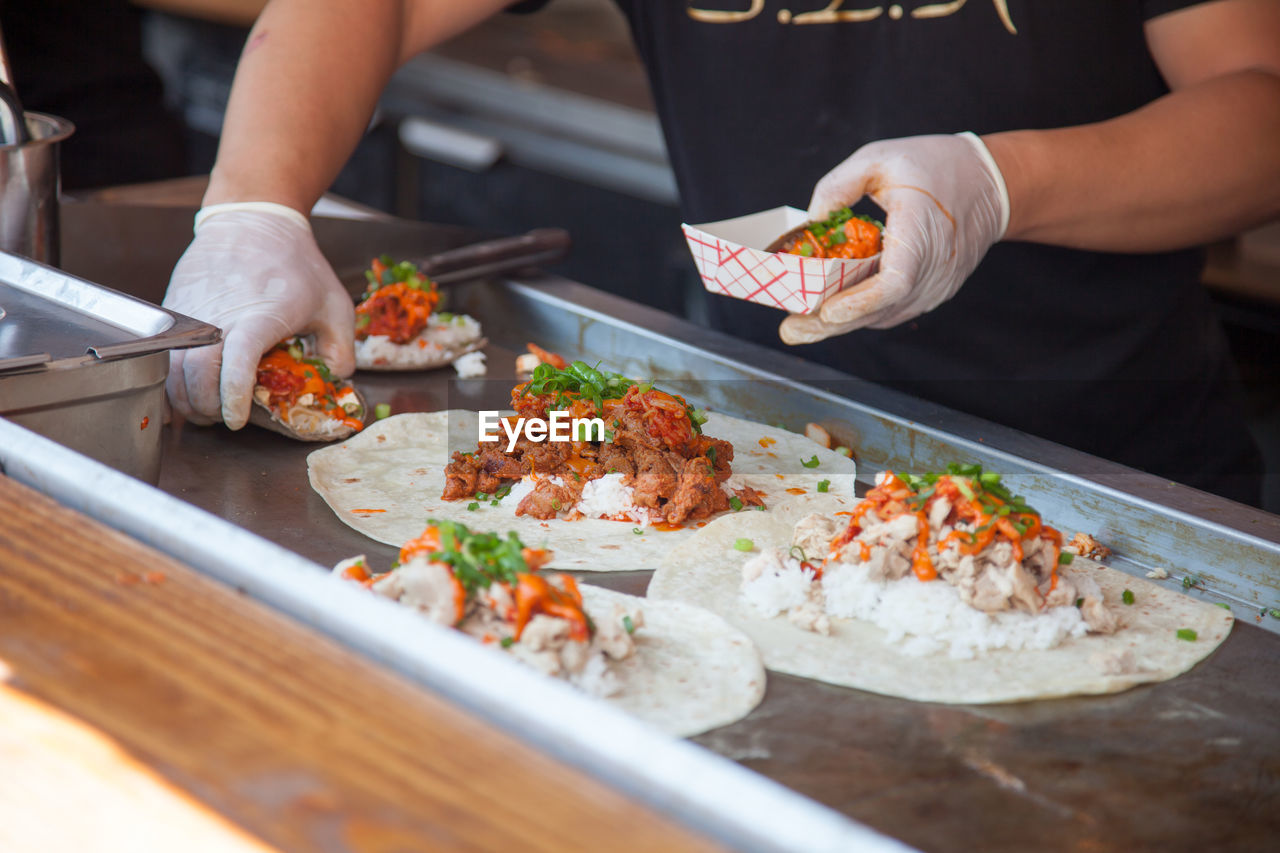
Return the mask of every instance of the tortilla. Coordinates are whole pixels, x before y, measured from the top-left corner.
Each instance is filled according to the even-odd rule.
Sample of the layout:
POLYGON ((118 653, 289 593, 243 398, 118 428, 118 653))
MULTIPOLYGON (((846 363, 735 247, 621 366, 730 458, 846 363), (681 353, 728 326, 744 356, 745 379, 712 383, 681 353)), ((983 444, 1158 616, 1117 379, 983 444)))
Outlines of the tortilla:
POLYGON ((705 609, 674 601, 652 601, 587 584, 579 585, 588 613, 609 612, 614 603, 643 611, 644 625, 635 632, 636 654, 624 660, 611 662, 610 669, 622 684, 622 691, 604 700, 676 737, 689 737, 742 719, 762 701, 767 678, 758 652, 746 634, 705 609))
POLYGON ((885 631, 867 622, 832 617, 830 636, 803 630, 783 618, 763 618, 739 597, 742 564, 751 556, 733 548, 736 539, 750 538, 755 549, 789 546, 795 524, 806 515, 851 510, 858 501, 843 496, 813 495, 795 499, 758 518, 729 517, 718 519, 672 548, 651 581, 647 594, 651 599, 681 601, 710 609, 747 633, 757 645, 768 669, 892 696, 921 701, 980 704, 1119 692, 1137 684, 1167 680, 1184 672, 1209 655, 1228 635, 1234 618, 1227 611, 1080 557, 1059 571, 1090 576, 1102 590, 1105 602, 1118 611, 1125 627, 1111 635, 1091 635, 1067 641, 1054 649, 1029 651, 993 650, 971 660, 956 660, 944 655, 914 657, 884 642, 885 631), (1132 653, 1138 671, 1111 673, 1106 663, 1132 653), (1192 629, 1198 636, 1193 642, 1177 638, 1180 629, 1192 629), (1134 605, 1120 603, 1126 588, 1134 593, 1134 605))
MULTIPOLYGON (((600 571, 630 570, 656 567, 669 549, 693 535, 696 527, 665 530, 605 519, 541 520, 527 516, 515 516, 515 501, 447 501, 440 497, 445 487, 444 468, 450 459, 449 430, 465 450, 474 450, 478 419, 475 412, 452 410, 425 414, 402 414, 370 424, 364 431, 341 444, 318 450, 308 456, 309 481, 343 522, 373 539, 396 546, 418 535, 428 518, 452 519, 476 528, 515 531, 526 544, 555 551, 553 567, 600 571)), ((735 447, 732 482, 749 485, 765 493, 766 507, 784 500, 788 488, 815 492, 820 481, 828 480, 831 494, 853 495, 854 461, 820 446, 799 434, 712 412, 703 426, 704 434, 730 441, 735 447), (805 468, 800 462, 817 458, 817 467, 805 468)), ((769 516, 769 511, 743 510, 754 522, 769 516)))

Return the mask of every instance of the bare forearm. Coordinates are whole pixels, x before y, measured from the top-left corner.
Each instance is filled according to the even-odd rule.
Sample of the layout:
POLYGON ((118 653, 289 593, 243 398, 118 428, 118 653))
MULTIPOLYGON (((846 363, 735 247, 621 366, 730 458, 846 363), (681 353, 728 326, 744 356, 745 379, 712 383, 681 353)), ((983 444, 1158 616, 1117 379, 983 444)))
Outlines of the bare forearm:
POLYGON ((1182 89, 1132 113, 1097 124, 1052 130, 999 133, 983 137, 1005 176, 1010 196, 1011 218, 1005 238, 1102 251, 1161 251, 1206 243, 1280 215, 1280 76, 1265 71, 1240 71, 1182 89))

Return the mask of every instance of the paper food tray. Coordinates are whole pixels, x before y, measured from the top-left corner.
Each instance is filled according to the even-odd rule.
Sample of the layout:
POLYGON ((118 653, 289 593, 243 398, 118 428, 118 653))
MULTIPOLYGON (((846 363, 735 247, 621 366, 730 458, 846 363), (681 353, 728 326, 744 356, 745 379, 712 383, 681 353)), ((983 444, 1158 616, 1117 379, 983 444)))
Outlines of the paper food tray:
POLYGON ((731 219, 697 225, 682 224, 682 228, 705 288, 710 291, 779 308, 792 313, 811 314, 831 295, 870 276, 877 269, 879 254, 865 259, 826 259, 763 251, 783 233, 809 220, 806 212, 788 205, 731 219))

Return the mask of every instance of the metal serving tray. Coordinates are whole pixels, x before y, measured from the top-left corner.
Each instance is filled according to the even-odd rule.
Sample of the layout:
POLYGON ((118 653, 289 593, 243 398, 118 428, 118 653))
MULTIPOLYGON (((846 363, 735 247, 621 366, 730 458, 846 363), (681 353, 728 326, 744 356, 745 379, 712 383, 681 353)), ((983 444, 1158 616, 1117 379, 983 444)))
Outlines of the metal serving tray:
POLYGON ((137 477, 155 482, 159 474, 164 385, 168 364, 167 350, 216 343, 221 333, 214 327, 14 254, 0 254, 0 415, 137 477))

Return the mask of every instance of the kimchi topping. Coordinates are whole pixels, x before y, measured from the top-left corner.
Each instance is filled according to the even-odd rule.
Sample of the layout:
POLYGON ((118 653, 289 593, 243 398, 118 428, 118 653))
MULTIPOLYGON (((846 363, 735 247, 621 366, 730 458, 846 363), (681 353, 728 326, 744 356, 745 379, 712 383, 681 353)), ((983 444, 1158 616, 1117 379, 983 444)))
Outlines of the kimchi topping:
POLYGON ((812 223, 789 239, 782 247, 781 252, 808 257, 821 258, 862 259, 871 257, 881 252, 883 223, 862 214, 855 214, 847 207, 832 212, 826 220, 812 223))
POLYGON ((395 263, 386 255, 372 261, 370 270, 366 271, 368 286, 362 300, 356 307, 356 338, 362 340, 375 335, 386 336, 393 343, 406 344, 426 328, 440 298, 436 285, 409 261, 395 263))
POLYGON ((321 412, 330 418, 358 430, 363 428, 363 407, 353 389, 333 376, 322 359, 306 356, 300 338, 279 343, 264 355, 258 365, 254 395, 256 400, 278 414, 285 423, 290 423, 290 412, 297 407, 303 407, 321 412))

